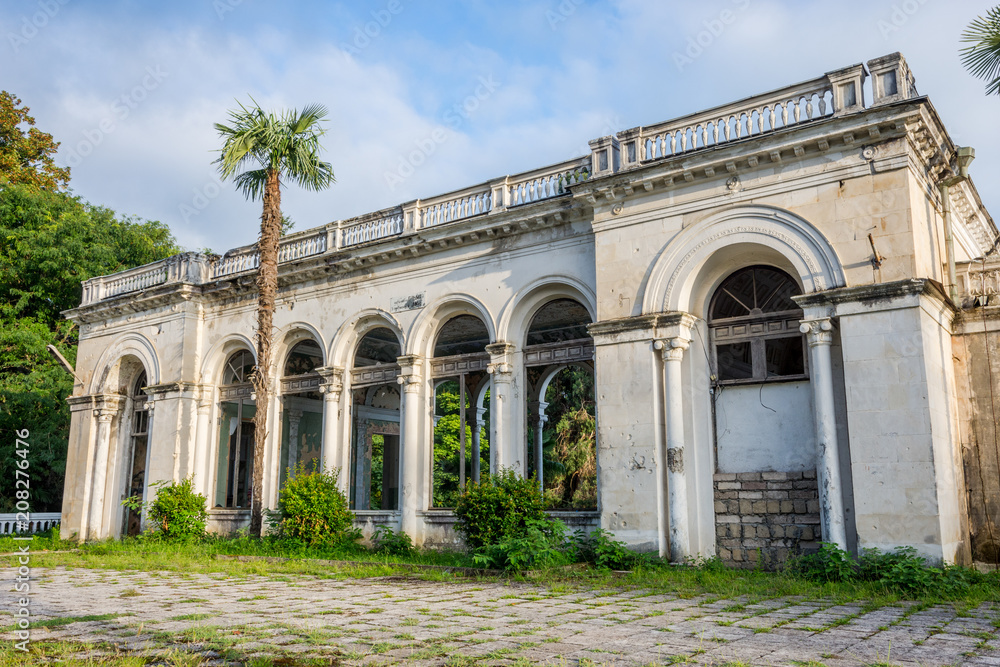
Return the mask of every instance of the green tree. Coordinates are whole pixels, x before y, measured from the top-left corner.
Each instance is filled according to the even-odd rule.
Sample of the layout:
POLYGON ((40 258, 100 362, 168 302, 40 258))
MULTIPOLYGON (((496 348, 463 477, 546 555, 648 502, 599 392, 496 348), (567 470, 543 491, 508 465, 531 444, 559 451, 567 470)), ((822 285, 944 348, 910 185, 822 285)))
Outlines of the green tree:
POLYGON ((962 34, 961 41, 970 45, 960 50, 963 64, 973 75, 987 80, 987 94, 1000 94, 1000 4, 987 11, 986 15, 978 17, 970 23, 962 34))
POLYGON ((59 145, 50 135, 34 128, 35 120, 28 114, 29 108, 21 106, 21 100, 7 91, 0 91, 0 187, 9 184, 24 184, 51 190, 62 189, 69 183, 70 169, 55 167, 54 157, 59 145))
POLYGON ((241 104, 239 110, 230 110, 229 125, 215 124, 224 142, 216 163, 223 178, 232 178, 240 190, 251 200, 261 199, 263 207, 258 245, 260 259, 256 282, 258 290, 258 318, 256 335, 257 365, 253 378, 256 399, 252 494, 251 533, 260 537, 262 527, 263 463, 267 430, 273 313, 277 288, 277 263, 282 224, 280 205, 282 179, 289 179, 307 189, 316 191, 326 188, 335 181, 332 165, 320 159, 320 138, 325 132, 319 125, 328 112, 322 105, 311 105, 299 112, 266 113, 256 105, 249 109, 241 104))
MULTIPOLYGON (((73 390, 73 379, 49 355, 45 347, 51 343, 75 364, 78 332, 74 324, 60 317, 61 311, 79 306, 82 294, 81 281, 151 262, 179 251, 168 229, 160 223, 118 217, 109 209, 88 205, 68 193, 39 189, 32 185, 10 185, 0 188, 0 432, 7 433, 26 428, 30 431, 32 509, 36 511, 58 510, 62 494, 70 416, 66 400, 73 390)), ((13 439, 0 440, 0 511, 9 510, 14 504, 13 439)))

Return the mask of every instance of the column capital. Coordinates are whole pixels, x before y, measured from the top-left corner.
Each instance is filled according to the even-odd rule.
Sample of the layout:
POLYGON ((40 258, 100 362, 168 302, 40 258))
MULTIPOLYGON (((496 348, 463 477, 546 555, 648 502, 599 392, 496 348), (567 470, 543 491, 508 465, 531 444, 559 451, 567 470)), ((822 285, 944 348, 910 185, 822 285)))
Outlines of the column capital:
POLYGON ((93 414, 102 422, 111 422, 115 416, 118 415, 124 405, 125 397, 115 394, 104 394, 97 397, 93 414))
POLYGON ((487 373, 491 375, 495 381, 502 382, 510 382, 512 378, 513 366, 511 356, 516 351, 516 346, 508 342, 501 341, 486 346, 486 351, 490 354, 491 360, 487 367, 487 373))
POLYGON ((343 367, 329 366, 317 368, 316 370, 320 375, 322 380, 319 388, 319 392, 325 395, 325 398, 335 401, 339 399, 340 394, 343 388, 343 381, 345 370, 343 367))
POLYGON ((689 348, 691 340, 689 337, 679 336, 654 341, 654 349, 661 351, 663 362, 674 361, 681 361, 685 351, 689 348))
POLYGON ((424 358, 418 355, 405 355, 397 358, 400 368, 400 373, 396 379, 398 384, 402 386, 403 391, 407 393, 414 393, 419 391, 422 385, 424 378, 424 358))
POLYGON ((802 320, 799 329, 801 333, 806 334, 807 338, 807 342, 810 347, 820 345, 828 346, 832 344, 833 340, 833 322, 831 318, 826 317, 802 320))

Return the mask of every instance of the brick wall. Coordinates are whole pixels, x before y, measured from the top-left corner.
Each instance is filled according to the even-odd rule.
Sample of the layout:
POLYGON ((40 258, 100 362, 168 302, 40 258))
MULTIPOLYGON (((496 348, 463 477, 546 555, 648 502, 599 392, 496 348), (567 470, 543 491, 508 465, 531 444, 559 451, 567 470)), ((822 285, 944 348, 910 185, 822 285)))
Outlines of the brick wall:
POLYGON ((764 568, 773 568, 804 548, 815 547, 821 538, 818 491, 815 471, 793 472, 720 473, 714 475, 714 488, 717 542, 717 554, 722 561, 738 567, 756 567, 761 560, 764 568))

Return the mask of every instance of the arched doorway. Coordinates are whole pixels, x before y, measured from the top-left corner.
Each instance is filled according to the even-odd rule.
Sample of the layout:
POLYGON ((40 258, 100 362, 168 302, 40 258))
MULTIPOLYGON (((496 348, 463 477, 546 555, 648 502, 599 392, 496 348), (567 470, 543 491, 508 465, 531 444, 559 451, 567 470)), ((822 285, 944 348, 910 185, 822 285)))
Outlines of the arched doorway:
POLYGON ((287 480, 300 468, 308 472, 320 468, 322 452, 323 422, 323 398, 318 390, 322 379, 316 369, 323 365, 322 350, 314 340, 306 340, 298 343, 290 350, 284 366, 281 381, 281 403, 282 407, 279 461, 279 491, 287 480))
POLYGON ((486 371, 490 358, 486 350, 490 337, 485 324, 477 317, 470 315, 459 315, 448 320, 442 327, 435 342, 431 370, 435 390, 434 405, 434 438, 432 507, 452 508, 468 480, 479 480, 484 471, 490 471, 489 414, 489 400, 490 378, 486 371))
POLYGON ((220 388, 220 431, 218 452, 216 462, 216 479, 214 501, 214 508, 249 509, 252 490, 252 469, 253 465, 255 400, 250 379, 255 367, 255 359, 249 350, 240 350, 231 355, 226 363, 220 388))
POLYGON ((399 372, 398 357, 402 354, 397 335, 388 328, 380 327, 368 332, 359 342, 354 355, 351 377, 351 395, 352 425, 349 498, 351 509, 358 511, 384 510, 389 511, 399 510, 400 492, 400 392, 395 379, 399 372))
POLYGON ((529 424, 528 469, 537 479, 548 508, 556 510, 597 510, 597 466, 596 411, 594 391, 593 341, 586 328, 591 321, 589 311, 576 300, 563 298, 549 301, 536 312, 529 325, 525 342, 524 355, 528 381, 526 405, 529 424))
MULTIPOLYGON (((129 419, 128 446, 125 465, 125 486, 124 497, 146 501, 147 474, 149 449, 150 415, 145 388, 148 383, 146 371, 142 371, 132 384, 129 399, 130 415, 129 419)), ((121 533, 124 536, 136 536, 142 532, 142 512, 132 504, 124 508, 121 533)))

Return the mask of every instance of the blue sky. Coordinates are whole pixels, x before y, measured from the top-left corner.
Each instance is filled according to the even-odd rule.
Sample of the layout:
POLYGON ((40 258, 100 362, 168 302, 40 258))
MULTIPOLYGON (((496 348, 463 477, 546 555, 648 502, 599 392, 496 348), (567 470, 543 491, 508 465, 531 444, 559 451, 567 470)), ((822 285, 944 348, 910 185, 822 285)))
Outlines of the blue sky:
POLYGON ((276 3, 259 0, 182 0, 164 4, 134 1, 36 0, 4 3, 0 9, 0 87, 21 97, 43 129, 62 142, 58 162, 71 165, 73 191, 94 203, 168 224, 184 248, 223 250, 254 241, 261 208, 218 180, 211 162, 220 143, 213 127, 239 99, 278 108, 320 103, 331 109, 324 145, 339 182, 323 194, 287 188, 282 207, 300 230, 584 154, 589 139, 642 124, 650 124, 789 84, 898 50, 907 57, 921 93, 929 95, 956 142, 977 148, 972 175, 993 215, 1000 215, 1000 97, 986 98, 983 83, 964 72, 957 55, 963 26, 992 6, 990 2, 927 0, 812 1, 720 0, 695 2, 535 0, 505 2, 406 0, 276 3), (440 127, 446 132, 411 175, 397 179, 401 162, 440 127), (691 59, 688 50, 701 33, 706 45, 691 59))

